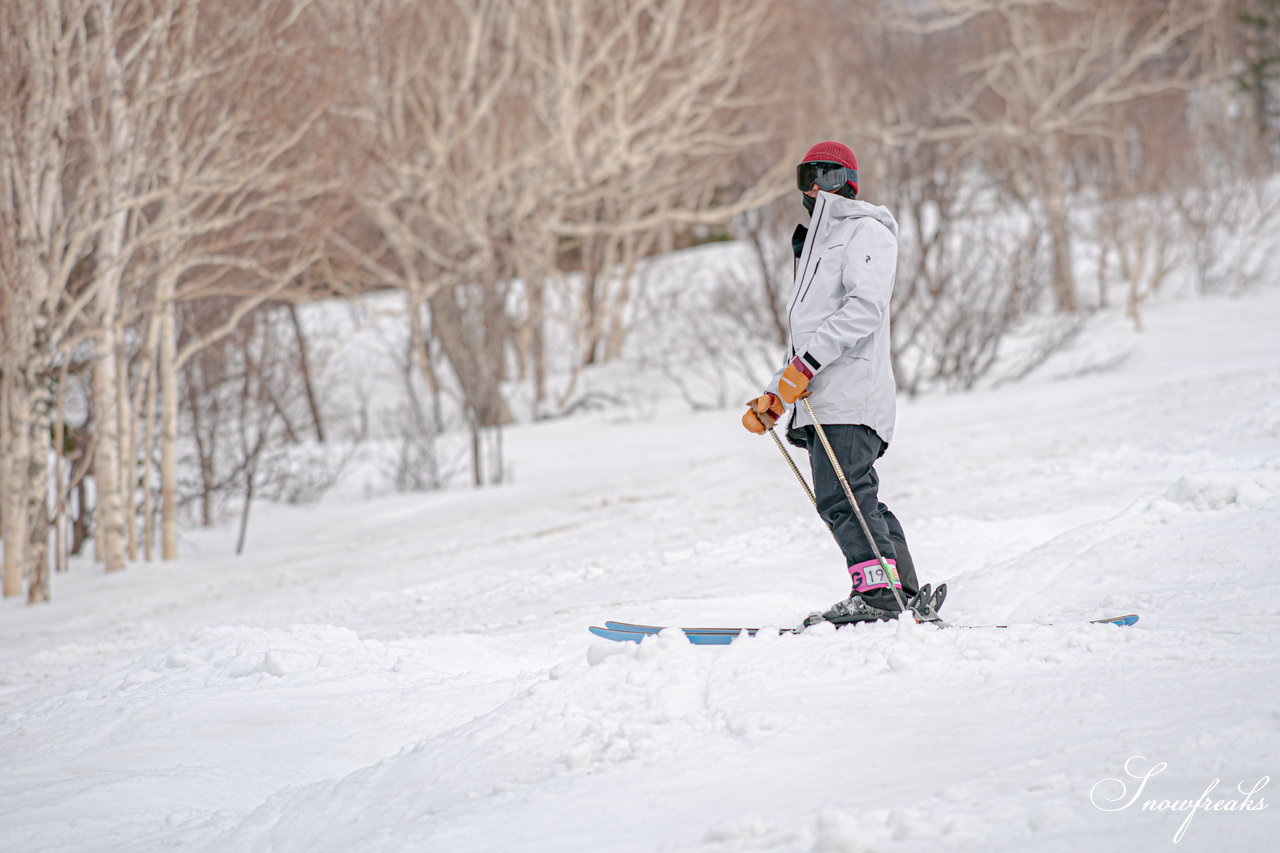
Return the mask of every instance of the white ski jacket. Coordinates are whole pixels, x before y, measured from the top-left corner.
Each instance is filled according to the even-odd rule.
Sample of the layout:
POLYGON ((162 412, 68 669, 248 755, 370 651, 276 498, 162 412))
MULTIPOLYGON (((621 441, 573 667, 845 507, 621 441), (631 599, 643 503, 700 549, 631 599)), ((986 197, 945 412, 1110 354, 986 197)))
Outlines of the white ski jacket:
MULTIPOLYGON (((819 191, 804 245, 796 264, 793 290, 787 306, 791 357, 800 356, 813 372, 810 401, 820 421, 825 424, 858 424, 872 428, 887 445, 893 436, 896 413, 896 387, 890 361, 890 303, 896 272, 898 225, 887 208, 819 191)), ((801 427, 813 423, 805 407, 796 406, 790 426, 801 427)), ((776 375, 770 390, 776 394, 778 379, 776 375)))

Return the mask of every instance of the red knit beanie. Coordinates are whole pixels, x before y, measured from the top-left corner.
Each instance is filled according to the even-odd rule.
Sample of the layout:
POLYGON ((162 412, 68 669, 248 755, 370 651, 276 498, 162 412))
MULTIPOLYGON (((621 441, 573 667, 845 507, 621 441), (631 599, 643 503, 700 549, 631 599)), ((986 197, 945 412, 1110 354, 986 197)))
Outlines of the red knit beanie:
MULTIPOLYGON (((822 141, 812 146, 806 153, 800 163, 815 162, 834 162, 854 170, 858 169, 857 159, 852 150, 844 144, 834 141, 822 141)), ((859 191, 857 181, 850 181, 851 185, 855 194, 859 191)))

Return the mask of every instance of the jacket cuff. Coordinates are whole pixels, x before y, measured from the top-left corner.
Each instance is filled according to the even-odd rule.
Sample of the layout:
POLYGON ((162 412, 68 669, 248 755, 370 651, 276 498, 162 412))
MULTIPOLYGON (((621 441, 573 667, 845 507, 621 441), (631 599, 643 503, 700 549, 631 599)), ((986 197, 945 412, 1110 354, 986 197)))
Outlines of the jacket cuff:
POLYGON ((778 369, 762 393, 768 394, 782 404, 785 410, 789 410, 791 407, 781 401, 779 393, 779 387, 781 378, 786 368, 785 367, 778 369))

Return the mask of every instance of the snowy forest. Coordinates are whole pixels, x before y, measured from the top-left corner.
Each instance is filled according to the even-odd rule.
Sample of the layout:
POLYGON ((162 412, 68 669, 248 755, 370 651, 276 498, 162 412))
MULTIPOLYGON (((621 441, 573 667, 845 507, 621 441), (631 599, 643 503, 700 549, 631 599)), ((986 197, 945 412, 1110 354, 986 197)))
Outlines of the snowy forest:
POLYGON ((0 269, 4 595, 48 600, 52 575, 85 549, 110 573, 134 561, 177 558, 182 525, 211 525, 260 499, 315 500, 362 441, 394 442, 399 490, 502 481, 502 427, 619 402, 581 377, 622 361, 656 370, 696 361, 706 380, 678 392, 692 408, 721 405, 731 377, 769 372, 782 341, 793 160, 816 138, 848 139, 863 163, 862 195, 895 211, 903 230, 894 326, 895 371, 903 394, 974 387, 1016 335, 1027 369, 1078 333, 1090 311, 1119 304, 1140 329, 1144 303, 1189 267, 1197 293, 1229 293, 1256 278, 1275 234, 1276 76, 1280 10, 1271 0, 1090 0, 1081 3, 929 0, 925 2, 585 0, 300 0, 245 6, 216 0, 5 0, 0 28, 0 269), (403 379, 396 407, 380 406, 373 391, 325 383, 325 361, 370 318, 352 320, 340 334, 304 318, 316 304, 394 316, 399 335, 376 369, 403 379), (681 248, 729 239, 744 247, 744 260, 698 301, 650 273, 653 259, 681 248), (689 315, 704 334, 688 341, 689 315))

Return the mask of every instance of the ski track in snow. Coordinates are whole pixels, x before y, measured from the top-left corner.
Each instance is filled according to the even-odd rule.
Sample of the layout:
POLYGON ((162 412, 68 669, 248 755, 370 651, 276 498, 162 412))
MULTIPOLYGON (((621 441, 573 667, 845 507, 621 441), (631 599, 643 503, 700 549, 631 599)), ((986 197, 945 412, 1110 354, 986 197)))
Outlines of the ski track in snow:
POLYGON ((688 414, 673 406, 642 422, 601 415, 510 430, 507 441, 516 476, 512 486, 256 512, 245 557, 225 557, 227 531, 189 532, 184 560, 103 576, 84 564, 55 579, 55 602, 36 609, 5 601, 0 617, 0 850, 263 850, 620 851, 1271 850, 1280 820, 1269 786, 1259 811, 1197 812, 1175 847, 1183 813, 1140 810, 1143 799, 1196 799, 1215 778, 1222 799, 1280 769, 1280 292, 1260 290, 1245 297, 1151 307, 1143 335, 1118 330, 1097 345, 1133 349, 1115 370, 1073 376, 1069 351, 1020 386, 901 402, 896 443, 880 464, 884 499, 904 521, 923 580, 951 584, 945 617, 966 624, 1016 623, 1010 629, 940 631, 917 625, 878 625, 698 648, 667 634, 633 646, 594 640, 584 628, 610 618, 649 623, 787 625, 844 595, 847 584, 838 553, 769 442, 742 434, 735 411, 688 414), (1089 798, 1099 781, 1120 778, 1130 757, 1167 764, 1132 808, 1103 812, 1089 798), (1088 617, 1140 612, 1135 628, 1084 625, 1088 617))

